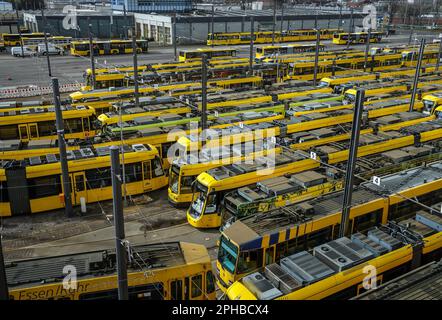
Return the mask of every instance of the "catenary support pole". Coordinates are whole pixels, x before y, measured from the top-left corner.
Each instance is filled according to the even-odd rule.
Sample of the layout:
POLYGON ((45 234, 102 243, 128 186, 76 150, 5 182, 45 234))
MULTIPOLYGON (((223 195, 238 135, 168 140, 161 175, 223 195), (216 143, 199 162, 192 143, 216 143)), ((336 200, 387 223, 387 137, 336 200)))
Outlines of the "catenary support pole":
MULTIPOLYGON (((207 55, 203 53, 202 58, 202 89, 201 93, 202 97, 201 124, 202 134, 204 134, 204 130, 207 129, 207 55)), ((205 137, 203 137, 203 140, 205 140, 205 137)))
POLYGON ((127 41, 128 38, 128 29, 129 27, 127 17, 127 13, 125 3, 123 3, 123 10, 125 26, 124 27, 124 36, 127 41))
MULTIPOLYGON (((73 211, 71 195, 71 188, 66 150, 66 146, 64 130, 64 125, 62 113, 61 108, 61 104, 59 88, 59 83, 57 78, 52 78, 52 84, 53 90, 54 102, 56 121, 56 128, 57 132, 59 149, 61 169, 62 173, 62 181, 64 194, 65 212, 67 217, 73 217, 73 211)), ((75 180, 74 183, 75 186, 75 180)))
POLYGON ((9 298, 8 286, 7 281, 5 266, 3 254, 1 236, 1 231, 0 233, 0 300, 8 300, 9 298))
POLYGON ((347 48, 348 49, 350 45, 351 41, 351 34, 353 31, 352 27, 353 21, 353 9, 351 9, 351 13, 350 13, 351 15, 349 25, 348 31, 347 48))
MULTIPOLYGON (((90 58, 91 72, 92 70, 91 77, 91 85, 92 89, 95 89, 96 83, 95 61, 94 58, 94 49, 92 37, 92 32, 91 30, 92 26, 89 22, 88 24, 89 44, 90 58)), ((88 20, 90 20, 89 17, 88 20)))
POLYGON ((250 33, 251 35, 250 40, 250 44, 249 61, 249 72, 251 76, 253 73, 254 52, 254 17, 252 16, 250 20, 251 25, 251 29, 250 33))
POLYGON ((316 44, 315 53, 314 68, 314 72, 313 85, 316 86, 317 84, 318 65, 319 52, 320 40, 320 31, 318 28, 316 31, 316 44))
POLYGON ((113 214, 115 230, 117 275, 118 279, 118 296, 119 300, 128 300, 128 291, 127 268, 127 254, 124 242, 125 238, 124 221, 121 186, 121 175, 119 153, 119 146, 110 146, 111 156, 111 174, 113 197, 113 214))
POLYGON ((276 10, 277 0, 273 0, 273 16, 272 33, 272 46, 274 46, 275 42, 275 36, 276 20, 276 10))
POLYGON ((371 32, 371 28, 368 29, 368 30, 366 46, 365 50, 364 63, 364 72, 366 72, 368 60, 368 56, 370 48, 370 42, 371 32))
POLYGON ((212 5, 211 25, 211 46, 213 49, 214 45, 214 18, 215 8, 213 4, 212 5))
POLYGON ((436 72, 440 71, 439 70, 441 56, 442 50, 442 39, 440 39, 439 48, 438 54, 438 58, 436 62, 436 72))
POLYGON ((42 6, 41 11, 42 18, 43 24, 44 40, 45 44, 46 56, 47 60, 48 72, 49 77, 52 77, 51 67, 50 60, 49 49, 47 35, 46 30, 46 26, 47 24, 46 19, 44 15, 44 11, 42 6))
POLYGON ((280 21, 281 19, 280 24, 280 33, 282 36, 283 30, 284 14, 284 3, 282 0, 281 7, 281 12, 280 21))
POLYGON ((418 60, 416 66, 415 74, 414 77, 412 91, 410 101, 409 111, 412 112, 414 108, 415 98, 418 86, 420 72, 422 60, 423 55, 425 47, 425 40, 426 39, 422 38, 419 51, 418 60))
POLYGON ((132 29, 132 41, 133 59, 134 79, 134 96, 135 106, 139 108, 139 88, 138 69, 138 64, 137 57, 138 51, 137 53, 136 34, 136 29, 134 26, 132 29))
POLYGON ((356 94, 356 98, 354 108, 354 112, 351 135, 350 150, 346 171, 344 193, 340 227, 339 232, 339 237, 343 237, 347 234, 348 230, 350 209, 351 209, 353 187, 354 171, 357 158, 357 154, 359 141, 361 121, 362 117, 363 109, 363 104, 365 93, 364 89, 358 89, 356 94))
POLYGON ((18 9, 16 8, 17 27, 18 32, 19 36, 20 45, 21 49, 21 55, 23 59, 25 57, 24 52, 23 44, 22 40, 22 36, 20 28, 20 24, 19 17, 18 9))
POLYGON ((174 52, 174 57, 175 61, 178 61, 177 48, 177 44, 176 25, 177 15, 175 10, 173 18, 173 26, 172 30, 173 34, 173 39, 172 37, 174 52))

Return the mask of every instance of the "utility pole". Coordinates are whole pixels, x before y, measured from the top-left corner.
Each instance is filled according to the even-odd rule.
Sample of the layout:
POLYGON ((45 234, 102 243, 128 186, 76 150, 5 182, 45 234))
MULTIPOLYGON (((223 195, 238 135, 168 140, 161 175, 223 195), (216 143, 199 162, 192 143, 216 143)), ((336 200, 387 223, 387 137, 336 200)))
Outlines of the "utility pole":
POLYGON ((119 122, 118 122, 120 129, 120 138, 121 150, 122 168, 122 172, 123 176, 122 178, 123 184, 123 188, 124 206, 127 206, 127 199, 126 178, 125 172, 124 143, 123 127, 122 112, 122 104, 121 100, 118 104, 117 102, 118 110, 119 122))
MULTIPOLYGON (((88 26, 89 42, 90 59, 92 75, 91 81, 92 87, 92 89, 95 89, 96 81, 95 65, 94 56, 94 50, 92 36, 92 32, 91 30, 92 26, 89 22, 88 26)), ((90 21, 89 17, 88 20, 90 21)))
POLYGON ((356 98, 354 108, 354 113, 352 127, 350 147, 349 154, 346 171, 343 203, 341 216, 341 220, 339 232, 339 238, 343 237, 347 234, 348 230, 349 218, 352 200, 353 184, 355 164, 356 164, 358 147, 359 142, 360 130, 365 92, 363 89, 357 89, 356 98))
POLYGON ((64 125, 60 102, 59 82, 57 78, 53 77, 52 82, 56 120, 56 126, 58 139, 62 177, 63 188, 64 192, 65 212, 68 218, 73 216, 73 210, 71 198, 71 188, 69 176, 68 164, 66 150, 64 131, 64 125))
POLYGON ((422 60, 423 55, 425 47, 425 38, 422 38, 419 51, 418 59, 416 67, 415 74, 413 82, 413 86, 410 101, 409 112, 412 112, 414 107, 415 97, 417 91, 421 66, 422 60))
POLYGON ((316 86, 317 84, 318 65, 319 52, 320 38, 320 31, 318 28, 316 31, 316 43, 315 54, 315 58, 314 63, 315 61, 314 68, 314 74, 313 85, 316 86))
POLYGON ((212 5, 211 25, 211 46, 213 49, 214 45, 214 16, 215 8, 213 4, 212 5))
POLYGON ((17 25, 18 32, 19 36, 20 45, 21 49, 21 54, 22 58, 26 57, 24 55, 23 43, 22 40, 22 36, 20 28, 19 15, 17 7, 16 9, 17 25))
POLYGON ((125 238, 124 221, 121 187, 121 175, 119 155, 119 150, 118 146, 110 146, 111 156, 111 174, 113 197, 113 214, 115 230, 116 248, 116 258, 118 282, 118 296, 119 300, 128 300, 128 290, 127 267, 127 255, 124 243, 125 238))
POLYGON ((347 49, 349 48, 351 41, 350 37, 351 37, 352 30, 353 18, 353 9, 351 9, 351 16, 349 25, 348 34, 347 45, 347 49))
POLYGON ((413 29, 411 26, 410 33, 408 43, 408 45, 412 45, 411 44, 413 33, 413 29))
POLYGON ((368 30, 367 37, 367 39, 365 51, 364 64, 364 72, 366 72, 367 65, 368 61, 368 57, 370 45, 371 29, 370 27, 368 30))
POLYGON ((274 46, 275 42, 275 35, 276 19, 276 4, 277 0, 273 0, 273 18, 272 35, 272 46, 274 46))
POLYGON ((202 88, 201 92, 202 98, 201 122, 201 126, 203 137, 203 144, 205 140, 204 131, 206 128, 207 130, 207 55, 203 53, 202 58, 202 71, 201 69, 202 75, 202 88))
POLYGON ((42 20, 43 22, 43 28, 45 45, 46 53, 47 60, 48 72, 49 77, 52 77, 50 61, 48 43, 46 29, 46 27, 47 23, 44 15, 43 6, 41 9, 42 20))
POLYGON ((436 72, 440 71, 439 70, 441 56, 442 50, 442 39, 440 39, 439 47, 438 58, 436 62, 436 72))
POLYGON ((251 16, 251 30, 250 35, 251 33, 250 42, 250 48, 249 65, 249 69, 250 75, 253 75, 253 71, 254 53, 254 18, 255 17, 251 16))
POLYGON ((284 14, 284 4, 282 0, 281 7, 281 14, 280 33, 282 37, 283 30, 284 14))
POLYGON ((135 25, 132 29, 132 40, 133 58, 134 78, 134 90, 135 106, 139 108, 139 94, 138 75, 138 71, 137 54, 136 33, 136 29, 135 25))
POLYGON ((173 27, 172 25, 173 39, 172 37, 174 52, 174 57, 175 61, 178 61, 177 48, 177 44, 176 29, 176 25, 177 15, 176 10, 175 10, 173 18, 173 27))
POLYGON ((338 33, 341 29, 342 25, 342 6, 340 3, 339 8, 339 16, 338 29, 338 33))
POLYGON ((314 29, 317 29, 318 25, 318 14, 316 10, 315 13, 315 20, 314 29))
POLYGON ((1 231, 0 233, 0 300, 7 300, 9 299, 9 295, 7 281, 5 266, 2 248, 1 235, 1 231))
POLYGON ((276 75, 276 83, 279 83, 280 81, 280 71, 279 54, 280 53, 276 52, 276 62, 277 66, 276 75))
POLYGON ((109 17, 110 18, 109 29, 109 39, 110 41, 113 37, 112 27, 113 25, 113 19, 112 10, 109 17))
POLYGON ((128 24, 126 8, 125 3, 123 3, 123 10, 125 25, 124 32, 124 36, 127 41, 128 38, 128 26, 129 28, 128 24))

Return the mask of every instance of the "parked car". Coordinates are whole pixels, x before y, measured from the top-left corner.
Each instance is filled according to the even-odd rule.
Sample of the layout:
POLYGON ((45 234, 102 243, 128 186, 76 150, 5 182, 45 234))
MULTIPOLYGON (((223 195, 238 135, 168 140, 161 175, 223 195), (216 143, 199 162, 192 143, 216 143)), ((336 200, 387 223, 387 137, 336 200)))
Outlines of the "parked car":
POLYGON ((63 54, 63 50, 60 48, 54 45, 55 44, 48 43, 48 49, 46 52, 46 46, 44 43, 40 43, 39 45, 38 43, 37 51, 39 55, 48 55, 46 54, 53 55, 59 55, 63 54))
POLYGON ((21 47, 12 47, 11 50, 11 55, 16 57, 27 56, 33 56, 37 53, 34 51, 27 46, 23 46, 23 52, 21 47))

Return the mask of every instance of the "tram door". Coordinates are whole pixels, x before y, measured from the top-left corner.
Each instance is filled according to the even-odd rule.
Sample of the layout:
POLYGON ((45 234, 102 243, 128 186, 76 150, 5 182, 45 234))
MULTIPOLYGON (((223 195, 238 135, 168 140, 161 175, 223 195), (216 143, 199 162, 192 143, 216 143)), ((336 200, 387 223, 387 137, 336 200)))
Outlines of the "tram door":
POLYGON ((151 161, 147 161, 143 162, 143 183, 144 191, 148 191, 152 189, 152 176, 151 161))
POLYGON ((76 205, 80 205, 80 197, 84 197, 87 203, 87 201, 86 180, 84 172, 78 172, 72 174, 73 178, 71 178, 71 181, 73 181, 73 185, 71 187, 73 191, 72 193, 73 195, 73 203, 76 205))
POLYGON ((110 42, 108 43, 103 43, 103 50, 104 54, 103 52, 104 55, 108 55, 112 54, 111 50, 111 46, 110 42))
POLYGON ((189 300, 190 285, 189 281, 189 277, 186 277, 185 280, 184 294, 184 298, 186 301, 189 300))
POLYGON ((19 125, 19 137, 21 141, 26 142, 32 139, 34 139, 38 138, 38 129, 37 124, 33 123, 34 124, 25 124, 19 125))
POLYGON ((171 301, 172 300, 183 300, 183 281, 179 279, 177 279, 170 282, 171 301))
POLYGON ((265 265, 269 265, 274 262, 274 258, 275 248, 273 245, 272 247, 266 248, 265 253, 265 265))

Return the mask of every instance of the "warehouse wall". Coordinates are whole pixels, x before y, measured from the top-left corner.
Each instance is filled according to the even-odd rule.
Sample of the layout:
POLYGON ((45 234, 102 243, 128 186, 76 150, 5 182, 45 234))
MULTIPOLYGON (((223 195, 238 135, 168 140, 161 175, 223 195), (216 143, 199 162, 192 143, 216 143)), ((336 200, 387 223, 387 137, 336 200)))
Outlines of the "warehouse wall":
MULTIPOLYGON (((123 38, 125 33, 126 23, 130 29, 133 25, 133 17, 127 15, 127 23, 125 20, 124 16, 112 16, 112 25, 110 16, 90 16, 90 22, 92 26, 92 32, 94 37, 97 38, 108 39, 112 34, 112 38, 123 38)), ((63 22, 64 16, 46 16, 47 25, 45 23, 46 31, 53 35, 68 36, 79 38, 88 38, 88 27, 89 21, 87 16, 77 16, 77 23, 79 27, 79 30, 69 29, 68 30, 63 27, 63 22)), ((30 18, 26 18, 25 21, 26 25, 33 31, 43 31, 43 24, 41 16, 34 16, 34 19, 30 18)))
MULTIPOLYGON (((180 44, 201 43, 205 42, 207 38, 207 34, 211 29, 211 22, 182 22, 177 24, 177 36, 178 34, 180 44)), ((250 21, 230 22, 214 22, 214 28, 215 32, 249 32, 251 29, 250 21)), ((315 20, 308 19, 310 20, 283 20, 283 29, 290 29, 313 28, 315 27, 315 20)), ((318 20, 317 25, 320 28, 337 28, 339 24, 339 20, 326 19, 324 20, 318 20)), ((268 30, 272 27, 267 23, 255 22, 254 26, 255 30, 268 30)), ((343 19, 343 24, 340 26, 345 30, 347 30, 350 23, 350 19, 343 19)), ((362 24, 362 19, 354 19, 354 26, 362 24)), ((281 21, 277 21, 276 30, 280 30, 281 21)))

